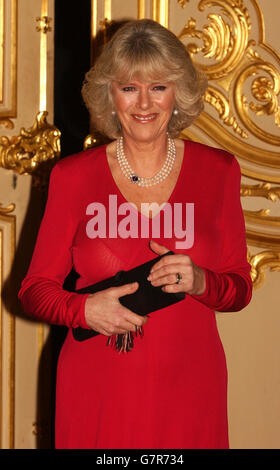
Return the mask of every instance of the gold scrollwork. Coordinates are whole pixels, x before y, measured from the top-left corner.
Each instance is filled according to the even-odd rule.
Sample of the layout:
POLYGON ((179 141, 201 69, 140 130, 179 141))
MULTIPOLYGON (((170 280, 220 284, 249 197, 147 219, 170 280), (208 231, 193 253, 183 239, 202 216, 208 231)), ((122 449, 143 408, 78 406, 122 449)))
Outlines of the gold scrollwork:
POLYGON ((279 252, 280 248, 280 235, 276 234, 267 233, 263 231, 257 230, 252 230, 248 227, 246 230, 246 236, 248 245, 258 247, 269 249, 278 250, 279 252))
POLYGON ((280 89, 279 85, 280 83, 280 77, 278 73, 277 82, 273 79, 274 85, 273 87, 270 80, 266 77, 260 77, 254 80, 252 84, 252 93, 255 98, 261 102, 266 103, 262 105, 256 105, 253 103, 250 104, 250 109, 254 111, 258 115, 263 115, 265 114, 270 115, 274 115, 275 120, 275 124, 280 128, 280 107, 278 104, 278 96, 280 89))
POLYGON ((83 145, 83 149, 86 150, 90 148, 96 147, 110 142, 110 139, 109 139, 102 135, 97 132, 98 131, 93 130, 84 140, 83 145))
MULTIPOLYGON (((256 164, 273 168, 280 168, 279 152, 273 152, 264 148, 264 149, 240 141, 240 139, 228 131, 208 113, 204 112, 200 116, 195 123, 195 127, 205 132, 215 141, 230 152, 246 161, 256 163, 256 164)), ((280 182, 280 178, 276 173, 271 175, 257 172, 251 169, 246 169, 242 168, 242 173, 251 178, 263 181, 268 181, 276 183, 280 182)), ((182 131, 183 138, 192 138, 188 128, 182 131)))
POLYGON ((236 119, 233 115, 231 111, 231 107, 229 101, 220 90, 217 89, 213 86, 209 86, 205 93, 204 98, 205 102, 209 103, 211 105, 218 111, 220 119, 224 122, 224 124, 233 128, 234 132, 236 132, 240 137, 248 139, 248 133, 240 127, 236 119))
MULTIPOLYGON (((249 185, 241 184, 241 196, 246 197, 260 197, 265 198, 273 202, 277 202, 280 198, 280 187, 272 187, 270 183, 262 183, 254 185, 249 185)), ((244 214, 246 222, 265 225, 267 226, 280 228, 280 218, 276 217, 270 216, 270 209, 260 209, 256 211, 252 211, 244 210, 244 214)), ((261 240, 261 234, 260 237, 261 240)))
POLYGON ((98 140, 94 135, 94 133, 90 134, 84 139, 83 148, 85 150, 90 148, 95 147, 99 145, 99 141, 98 140))
POLYGON ((199 64, 199 66, 207 75, 209 80, 216 80, 226 76, 235 69, 237 64, 241 61, 248 44, 249 33, 251 28, 251 24, 248 11, 240 0, 200 0, 198 7, 199 11, 204 11, 205 7, 217 6, 222 8, 223 16, 219 14, 209 14, 208 17, 210 24, 204 26, 202 31, 196 28, 196 20, 192 18, 186 24, 179 36, 180 40, 188 37, 202 39, 203 47, 192 43, 186 46, 189 51, 192 55, 202 51, 206 59, 214 58, 215 62, 210 65, 199 64), (224 17, 225 16, 231 20, 232 24, 227 23, 224 17))
POLYGON ((248 185, 242 184, 241 187, 241 196, 246 197, 262 197, 272 201, 272 202, 276 202, 280 197, 280 187, 272 187, 270 183, 258 183, 260 184, 252 185, 248 185))
POLYGON ((280 137, 264 130, 257 125, 249 115, 249 110, 253 111, 257 116, 261 115, 274 116, 274 122, 280 128, 280 109, 278 101, 278 97, 280 93, 280 74, 274 65, 263 61, 257 53, 252 53, 250 50, 247 55, 251 60, 254 59, 254 62, 241 71, 235 85, 235 91, 234 96, 236 108, 241 119, 247 129, 259 139, 272 145, 280 146, 280 137), (259 76, 252 81, 251 90, 253 97, 262 104, 257 105, 252 102, 248 103, 247 97, 242 92, 245 82, 251 77, 255 76, 262 72, 269 76, 259 76))
POLYGON ((251 265, 251 277, 253 282, 254 288, 259 288, 263 283, 265 279, 265 271, 268 269, 273 272, 274 271, 280 271, 280 251, 264 251, 254 255, 248 254, 248 260, 251 265))
POLYGON ((20 174, 32 174, 38 167, 42 163, 60 156, 60 131, 54 126, 49 124, 46 118, 48 113, 44 111, 37 114, 35 124, 29 129, 21 129, 19 136, 9 138, 5 137, 0 137, 0 164, 3 168, 10 169, 20 174))
POLYGON ((12 129, 14 128, 14 124, 11 120, 7 118, 2 118, 4 119, 0 119, 0 126, 4 126, 5 128, 12 129))
POLYGON ((0 202, 0 215, 5 215, 10 213, 14 211, 15 209, 15 205, 16 204, 12 203, 5 207, 4 208, 0 202))
POLYGON ((182 6, 180 7, 185 8, 186 4, 190 1, 188 0, 177 0, 177 2, 182 6))
POLYGON ((38 24, 36 27, 36 31, 41 32, 42 32, 45 34, 50 31, 51 31, 50 23, 52 20, 53 19, 47 16, 41 16, 43 17, 38 17, 37 16, 36 21, 38 24))
MULTIPOLYGON (((213 81, 205 94, 205 101, 216 109, 222 122, 220 138, 227 140, 225 125, 232 127, 233 132, 238 134, 238 140, 233 139, 234 145, 233 153, 258 165, 262 162, 264 166, 279 168, 279 154, 267 148, 254 147, 248 143, 244 144, 240 139, 247 139, 254 136, 271 146, 279 146, 280 138, 277 133, 269 132, 267 127, 257 121, 260 116, 270 120, 279 130, 280 124, 280 111, 279 100, 280 90, 279 55, 269 46, 265 43, 264 32, 264 23, 261 11, 255 0, 251 0, 251 5, 257 14, 259 21, 258 25, 260 30, 259 38, 252 34, 252 24, 248 9, 245 5, 243 0, 200 0, 198 4, 198 10, 202 12, 208 7, 217 8, 218 12, 210 13, 207 17, 209 23, 198 29, 196 19, 189 18, 179 36, 192 56, 196 55, 196 62, 199 68, 205 72, 209 81, 213 81), (257 47, 265 53, 271 56, 271 62, 264 59, 256 49, 257 47), (247 83, 251 84, 251 93, 253 100, 248 98, 247 83), (198 61, 199 52, 203 56, 203 60, 198 61), (227 91, 227 96, 222 92, 221 88, 227 91)), ((216 141, 215 135, 209 125, 209 115, 206 111, 193 125, 202 129, 216 141)))
MULTIPOLYGON (((276 227, 280 228, 280 218, 278 217, 269 216, 271 210, 267 209, 261 209, 256 211, 252 211, 244 210, 244 217, 245 215, 246 222, 250 222, 256 224, 268 225, 268 226, 272 227, 276 227)), ((259 238, 261 239, 261 234, 259 238)), ((280 236, 279 239, 280 241, 280 236)))

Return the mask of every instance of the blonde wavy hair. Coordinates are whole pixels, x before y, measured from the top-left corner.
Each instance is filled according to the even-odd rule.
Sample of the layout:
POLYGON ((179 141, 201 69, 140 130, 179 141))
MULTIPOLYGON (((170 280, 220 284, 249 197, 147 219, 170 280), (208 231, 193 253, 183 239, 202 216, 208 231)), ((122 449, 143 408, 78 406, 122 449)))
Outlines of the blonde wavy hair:
POLYGON ((85 103, 90 113, 92 122, 96 130, 112 139, 119 137, 122 133, 121 125, 116 113, 112 113, 114 106, 111 90, 111 85, 113 81, 129 82, 133 79, 143 80, 144 82, 165 80, 175 83, 175 107, 178 111, 177 115, 173 113, 168 126, 168 133, 175 138, 182 130, 190 125, 199 115, 203 109, 203 103, 202 96, 207 87, 207 80, 204 74, 195 68, 186 49, 180 40, 171 32, 153 20, 143 19, 128 22, 117 31, 105 46, 102 53, 86 75, 82 89, 82 95, 85 103))

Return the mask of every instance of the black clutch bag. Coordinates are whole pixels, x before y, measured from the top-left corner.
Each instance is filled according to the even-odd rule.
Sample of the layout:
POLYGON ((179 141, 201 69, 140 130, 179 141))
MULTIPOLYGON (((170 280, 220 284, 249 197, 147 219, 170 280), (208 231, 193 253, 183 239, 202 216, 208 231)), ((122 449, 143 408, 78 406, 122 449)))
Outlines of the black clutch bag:
MULTIPOLYGON (((165 254, 132 269, 128 271, 118 271, 116 275, 96 283, 77 290, 74 292, 83 294, 86 293, 94 293, 111 287, 115 287, 134 282, 138 282, 139 286, 136 292, 118 298, 121 304, 139 315, 145 315, 173 304, 182 300, 185 298, 185 293, 181 292, 175 293, 167 293, 162 291, 161 286, 155 287, 147 280, 147 278, 153 265, 157 262, 164 256, 174 254, 171 250, 165 254)), ((133 346, 133 334, 129 331, 126 335, 122 334, 115 335, 115 342, 111 336, 106 344, 114 344, 119 351, 129 351, 133 346)), ((83 341, 99 334, 99 333, 91 329, 78 328, 72 328, 73 336, 77 341, 83 341)), ((142 328, 138 334, 143 334, 142 328)))

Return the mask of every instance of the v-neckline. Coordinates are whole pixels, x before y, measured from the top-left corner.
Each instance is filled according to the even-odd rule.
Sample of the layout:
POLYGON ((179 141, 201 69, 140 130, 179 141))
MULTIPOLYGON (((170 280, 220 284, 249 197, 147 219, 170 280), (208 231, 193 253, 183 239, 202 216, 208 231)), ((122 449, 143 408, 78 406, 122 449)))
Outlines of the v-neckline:
POLYGON ((149 220, 153 220, 160 215, 161 210, 168 204, 170 204, 174 198, 179 186, 182 179, 183 178, 184 168, 185 167, 187 158, 186 157, 188 140, 184 140, 184 147, 183 156, 180 169, 177 180, 169 197, 167 201, 159 205, 160 209, 154 217, 149 217, 144 214, 140 211, 138 209, 136 205, 126 199, 120 190, 112 174, 108 160, 107 152, 107 148, 108 144, 104 145, 104 155, 106 162, 105 167, 109 177, 112 182, 117 194, 123 202, 129 205, 133 211, 134 211, 140 216, 145 218, 149 220))

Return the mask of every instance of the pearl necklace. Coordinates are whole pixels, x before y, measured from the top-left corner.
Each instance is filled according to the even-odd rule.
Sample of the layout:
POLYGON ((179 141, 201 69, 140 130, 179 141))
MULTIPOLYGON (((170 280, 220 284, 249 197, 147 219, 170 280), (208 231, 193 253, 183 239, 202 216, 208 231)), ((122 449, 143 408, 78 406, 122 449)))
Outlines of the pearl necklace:
POLYGON ((130 166, 125 155, 123 145, 123 137, 120 137, 117 141, 116 151, 118 163, 119 163, 121 170, 125 176, 127 178, 133 183, 145 187, 149 187, 157 184, 163 181, 170 173, 173 167, 176 156, 176 149, 175 145, 174 140, 168 137, 168 150, 166 159, 164 165, 158 173, 152 177, 147 178, 136 175, 130 166))

